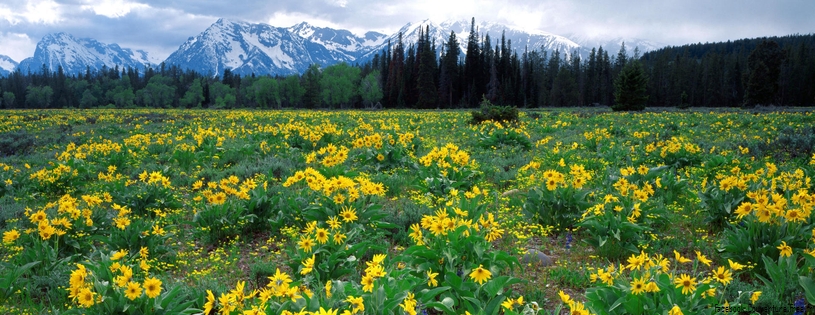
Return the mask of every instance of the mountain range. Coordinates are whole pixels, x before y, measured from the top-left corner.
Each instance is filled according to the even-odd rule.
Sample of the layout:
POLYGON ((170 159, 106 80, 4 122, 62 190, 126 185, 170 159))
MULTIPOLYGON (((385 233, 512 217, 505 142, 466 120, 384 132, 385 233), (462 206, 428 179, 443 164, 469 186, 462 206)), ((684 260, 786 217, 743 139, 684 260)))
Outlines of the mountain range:
MULTIPOLYGON (((276 27, 267 24, 228 20, 221 18, 201 33, 187 40, 163 62, 168 65, 175 65, 204 74, 219 75, 229 68, 233 73, 244 75, 256 74, 286 75, 303 73, 313 63, 326 66, 342 62, 351 63, 367 62, 390 45, 395 46, 401 33, 403 42, 406 46, 417 42, 421 31, 428 31, 440 53, 451 32, 455 32, 463 55, 466 51, 467 40, 471 27, 471 20, 452 20, 439 23, 429 20, 407 24, 394 34, 389 35, 373 32, 358 35, 346 30, 312 26, 305 22, 289 27, 276 27)), ((6 75, 15 68, 25 72, 39 72, 44 66, 51 71, 56 71, 61 66, 66 74, 82 74, 88 69, 96 72, 104 67, 135 68, 141 71, 148 67, 157 67, 146 51, 123 48, 116 44, 105 44, 89 38, 77 38, 65 33, 48 34, 38 43, 33 57, 24 59, 18 64, 6 56, 0 55, 0 76, 6 75)), ((513 50, 521 53, 525 50, 543 50, 551 52, 557 50, 566 55, 576 53, 585 57, 591 48, 602 45, 611 55, 616 54, 624 40, 630 54, 636 46, 641 53, 661 47, 655 43, 633 39, 615 39, 600 41, 581 40, 574 41, 566 37, 536 30, 525 30, 496 23, 482 22, 475 25, 480 41, 487 33, 493 46, 499 44, 503 34, 513 50)))

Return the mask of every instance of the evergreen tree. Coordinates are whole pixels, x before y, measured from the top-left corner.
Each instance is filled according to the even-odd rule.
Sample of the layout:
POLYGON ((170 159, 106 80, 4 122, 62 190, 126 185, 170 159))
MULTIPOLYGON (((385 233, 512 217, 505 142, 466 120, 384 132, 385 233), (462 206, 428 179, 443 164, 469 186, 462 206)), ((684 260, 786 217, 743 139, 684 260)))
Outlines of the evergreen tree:
POLYGON ((397 43, 393 50, 387 74, 387 81, 385 89, 385 97, 387 105, 393 107, 400 107, 404 106, 403 92, 404 90, 403 74, 404 62, 404 45, 402 39, 403 34, 399 31, 397 43))
POLYGON ((441 96, 442 102, 449 107, 453 107, 454 100, 459 99, 459 60, 460 50, 458 41, 455 32, 451 31, 451 33, 446 44, 446 50, 442 59, 442 67, 443 79, 440 85, 440 90, 445 92, 441 96))
POLYGON ((303 76, 302 84, 305 91, 303 98, 304 106, 307 108, 315 108, 320 107, 321 103, 320 94, 320 85, 321 73, 318 64, 312 64, 306 71, 303 76))
POLYGON ((640 63, 635 61, 627 64, 623 68, 614 82, 615 92, 615 103, 611 108, 616 111, 625 110, 641 110, 645 109, 648 97, 646 86, 648 84, 645 72, 640 63))
POLYGON ((745 100, 744 102, 746 106, 754 106, 759 104, 768 105, 775 103, 778 90, 778 86, 780 73, 780 66, 783 61, 783 56, 780 46, 774 41, 769 41, 765 40, 758 45, 750 54, 748 58, 748 70, 749 72, 745 87, 745 100))
POLYGON ((467 50, 465 58, 464 71, 464 77, 465 95, 467 102, 471 107, 475 107, 480 100, 481 95, 477 94, 479 88, 477 87, 480 80, 479 78, 481 74, 481 51, 479 47, 478 36, 475 26, 475 20, 473 16, 471 23, 471 27, 467 43, 467 50))
POLYGON ((436 78, 437 68, 436 53, 435 49, 431 46, 429 32, 429 27, 429 25, 424 33, 424 38, 421 42, 422 46, 419 53, 418 68, 419 66, 417 81, 418 99, 417 108, 431 108, 436 106, 437 100, 437 89, 436 78))

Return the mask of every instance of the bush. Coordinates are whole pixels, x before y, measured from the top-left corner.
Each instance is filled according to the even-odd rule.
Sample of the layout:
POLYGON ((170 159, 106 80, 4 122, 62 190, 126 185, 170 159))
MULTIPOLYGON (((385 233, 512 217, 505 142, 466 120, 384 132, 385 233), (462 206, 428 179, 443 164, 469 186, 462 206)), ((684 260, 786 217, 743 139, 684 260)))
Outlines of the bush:
POLYGON ((21 155, 28 153, 32 150, 35 144, 34 136, 25 131, 14 131, 10 132, 7 132, 0 134, 0 156, 21 155))
POLYGON ((500 122, 504 124, 509 123, 517 123, 519 114, 517 107, 511 106, 504 106, 494 105, 488 100, 484 98, 481 103, 481 107, 479 111, 471 111, 472 118, 470 122, 472 124, 479 124, 485 121, 491 121, 500 122))
POLYGON ((767 157, 771 157, 777 161, 785 161, 799 158, 806 159, 815 153, 815 127, 810 126, 799 129, 795 129, 791 127, 786 127, 781 130, 776 138, 768 142, 762 141, 756 141, 748 143, 742 144, 748 148, 750 153, 758 158, 767 157))

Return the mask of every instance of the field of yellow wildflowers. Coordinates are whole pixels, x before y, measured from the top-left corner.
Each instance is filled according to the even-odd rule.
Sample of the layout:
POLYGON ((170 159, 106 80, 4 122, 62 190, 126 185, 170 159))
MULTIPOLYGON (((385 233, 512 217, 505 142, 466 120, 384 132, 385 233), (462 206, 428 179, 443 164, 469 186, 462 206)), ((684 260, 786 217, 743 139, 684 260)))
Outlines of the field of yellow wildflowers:
POLYGON ((0 314, 683 314, 723 314, 727 311, 796 314, 815 311, 815 187, 815 115, 811 112, 716 112, 614 113, 590 110, 523 111, 518 122, 470 124, 470 113, 459 111, 398 111, 20 110, 2 112, 0 123, 0 314))

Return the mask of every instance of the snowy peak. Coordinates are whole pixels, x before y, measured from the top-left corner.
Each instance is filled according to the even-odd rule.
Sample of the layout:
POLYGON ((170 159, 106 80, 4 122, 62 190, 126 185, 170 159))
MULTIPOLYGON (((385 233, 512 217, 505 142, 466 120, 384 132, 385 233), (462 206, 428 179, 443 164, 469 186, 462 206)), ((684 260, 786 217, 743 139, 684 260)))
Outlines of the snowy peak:
MULTIPOLYGON (((563 55, 568 55, 573 52, 581 53, 581 46, 565 37, 539 31, 527 31, 497 23, 483 22, 476 21, 475 30, 478 34, 479 42, 489 35, 491 47, 500 44, 502 33, 513 50, 521 51, 525 48, 532 50, 560 51, 563 55)), ((430 39, 434 41, 439 51, 447 41, 451 32, 454 32, 459 43, 459 48, 462 54, 466 53, 467 39, 470 34, 472 20, 449 20, 438 23, 428 19, 418 23, 408 23, 397 32, 389 37, 392 46, 398 41, 398 33, 402 32, 402 40, 405 45, 418 42, 420 32, 429 31, 430 39)), ((377 47, 367 54, 365 58, 372 58, 374 54, 378 53, 387 48, 387 41, 382 45, 377 47)))
POLYGON ((304 22, 287 28, 277 27, 261 23, 256 24, 240 21, 219 19, 198 36, 190 38, 168 57, 166 63, 207 74, 220 75, 227 69, 240 75, 258 74, 263 75, 268 74, 281 75, 298 74, 304 72, 311 64, 315 63, 326 66, 342 62, 355 62, 364 53, 370 51, 371 47, 382 44, 386 35, 370 32, 361 38, 348 31, 314 26, 304 22))
POLYGON ((0 77, 5 76, 14 71, 15 68, 17 67, 18 63, 13 60, 9 57, 4 55, 0 55, 0 77))
POLYGON ((69 34, 61 32, 46 35, 37 45, 34 56, 23 60, 17 67, 25 72, 29 71, 38 72, 44 66, 50 71, 57 71, 60 66, 66 74, 75 74, 84 73, 86 69, 99 70, 104 67, 111 68, 117 67, 124 68, 130 67, 142 70, 152 65, 148 53, 144 51, 120 47, 118 44, 107 44, 88 38, 76 38, 69 34))
POLYGON ((308 56, 303 54, 305 48, 302 40, 285 29, 278 28, 265 24, 255 24, 239 21, 233 21, 221 18, 197 36, 189 39, 167 58, 166 63, 173 64, 205 74, 220 75, 227 69, 239 74, 245 75, 254 73, 261 74, 271 73, 285 75, 298 73, 306 69, 313 60, 308 56))

